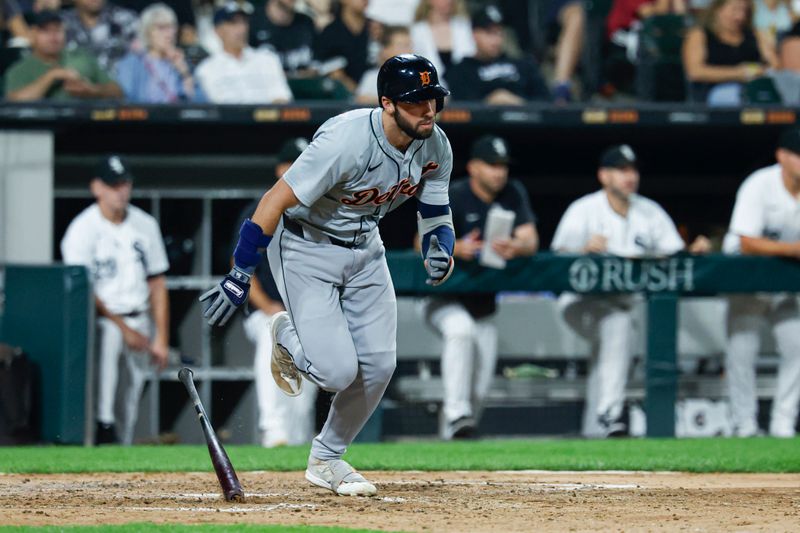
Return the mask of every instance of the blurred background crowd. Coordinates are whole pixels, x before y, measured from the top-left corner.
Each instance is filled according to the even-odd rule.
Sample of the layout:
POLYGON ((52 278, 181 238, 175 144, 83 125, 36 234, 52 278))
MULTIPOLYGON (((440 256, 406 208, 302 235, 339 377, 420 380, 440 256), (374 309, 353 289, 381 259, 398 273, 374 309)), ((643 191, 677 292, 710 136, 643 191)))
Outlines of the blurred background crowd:
POLYGON ((266 104, 302 100, 350 100, 364 105, 377 104, 376 70, 387 57, 413 51, 432 59, 455 101, 478 101, 491 105, 520 105, 527 102, 684 101, 729 106, 751 103, 800 104, 800 0, 401 0, 258 0, 254 3, 205 0, 63 0, 1 0, 0 11, 1 42, 0 69, 6 101, 114 99, 138 103, 205 102, 227 104, 266 104))

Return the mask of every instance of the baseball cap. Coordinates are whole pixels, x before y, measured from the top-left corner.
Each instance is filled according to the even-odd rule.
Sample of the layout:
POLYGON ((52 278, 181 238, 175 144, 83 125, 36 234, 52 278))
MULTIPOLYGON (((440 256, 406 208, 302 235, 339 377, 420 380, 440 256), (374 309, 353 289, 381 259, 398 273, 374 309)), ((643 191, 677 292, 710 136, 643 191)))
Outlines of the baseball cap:
POLYGON ((94 176, 109 185, 115 185, 124 181, 133 181, 134 177, 129 168, 125 160, 118 155, 113 154, 103 158, 99 163, 96 169, 94 176))
POLYGON ((62 23, 62 19, 61 15, 58 11, 52 10, 44 10, 40 12, 32 15, 30 22, 31 26, 43 27, 48 24, 56 22, 58 23, 62 23))
POLYGON ((215 26, 223 22, 231 21, 236 14, 241 14, 248 17, 253 14, 253 6, 247 2, 240 3, 232 0, 229 0, 220 6, 214 13, 214 24, 215 26))
POLYGON ((485 135, 478 139, 472 146, 471 157, 474 159, 478 159, 490 164, 499 164, 497 163, 509 164, 510 160, 508 147, 506 141, 500 137, 493 135, 485 135))
POLYGON ((488 4, 472 14, 472 25, 473 29, 477 28, 481 28, 483 29, 498 25, 502 26, 504 22, 503 16, 498 6, 492 4, 488 4))
POLYGON ((778 147, 792 152, 796 154, 800 154, 800 127, 794 126, 784 130, 779 137, 778 147))
POLYGON ((287 140, 282 146, 278 154, 278 162, 294 162, 300 155, 309 145, 308 141, 305 138, 300 137, 287 140))
POLYGON ((632 167, 637 168, 637 159, 636 155, 630 146, 626 144, 622 145, 614 146, 607 149, 602 153, 599 164, 599 168, 615 168, 620 169, 632 167))

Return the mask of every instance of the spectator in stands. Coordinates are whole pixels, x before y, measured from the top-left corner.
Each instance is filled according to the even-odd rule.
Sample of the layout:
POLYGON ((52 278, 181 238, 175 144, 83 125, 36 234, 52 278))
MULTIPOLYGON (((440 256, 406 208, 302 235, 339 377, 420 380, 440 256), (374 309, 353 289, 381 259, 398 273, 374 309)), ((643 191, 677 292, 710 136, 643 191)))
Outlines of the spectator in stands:
POLYGON ((779 68, 769 73, 784 105, 800 105, 800 23, 796 23, 792 29, 781 38, 778 47, 778 58, 779 68))
POLYGON ((579 61, 586 29, 586 16, 582 0, 550 0, 550 19, 560 27, 555 53, 555 64, 553 96, 557 103, 565 103, 571 101, 573 97, 571 81, 579 61))
POLYGON ((130 10, 119 7, 113 4, 107 4, 105 0, 74 0, 74 8, 64 13, 64 22, 68 47, 81 47, 90 50, 102 67, 112 73, 117 61, 123 57, 134 42, 138 32, 138 17, 136 13, 130 10))
POLYGON ((797 16, 792 11, 791 3, 787 0, 754 0, 753 5, 753 26, 765 48, 775 49, 780 35, 790 30, 797 16))
POLYGON ((141 51, 132 51, 118 63, 116 77, 123 90, 128 101, 140 103, 171 103, 203 100, 202 94, 196 84, 182 51, 176 45, 178 25, 176 15, 166 4, 158 3, 150 6, 142 12, 140 23, 140 37, 141 51))
MULTIPOLYGON (((496 310, 495 295, 482 293, 435 297, 428 302, 425 313, 428 321, 443 337, 441 369, 444 391, 443 415, 440 419, 440 436, 445 439, 474 437, 482 408, 482 403, 488 393, 495 370, 497 353, 497 331, 490 319, 496 310)), ((484 247, 484 233, 491 210, 499 208, 513 213, 512 233, 506 237, 492 239, 491 250, 505 260, 532 255, 537 251, 539 241, 533 212, 524 186, 519 182, 508 178, 509 151, 506 142, 500 137, 485 135, 475 142, 467 166, 468 178, 452 182, 450 188, 450 204, 456 238, 454 254, 459 263, 458 268, 473 274, 479 273, 479 258, 484 247)))
POLYGON ((689 30, 684 41, 683 52, 684 68, 688 79, 691 83, 690 91, 693 101, 706 102, 712 105, 740 105, 743 84, 763 75, 768 66, 775 66, 777 62, 774 51, 766 50, 761 45, 750 24, 751 12, 750 5, 747 0, 713 0, 700 25, 689 30))
POLYGON ((638 56, 638 33, 642 26, 642 21, 652 16, 671 14, 687 14, 686 0, 614 0, 611 10, 608 15, 606 21, 607 36, 612 44, 625 50, 627 58, 631 63, 635 63, 638 56))
POLYGON ((251 5, 228 1, 215 12, 214 20, 217 33, 223 43, 223 51, 213 54, 199 65, 196 71, 196 76, 206 97, 212 102, 230 104, 257 104, 289 102, 293 97, 289 88, 278 56, 268 50, 254 50, 247 45, 249 26, 248 21, 253 9, 251 5))
POLYGON ((321 32, 325 28, 332 22, 334 18, 332 6, 333 0, 302 0, 306 13, 311 17, 314 22, 317 32, 321 32))
MULTIPOLYGON (((761 327, 765 322, 771 326, 780 356, 776 386, 773 399, 769 431, 773 437, 791 437, 795 435, 800 397, 800 311, 796 294, 760 295, 730 295, 728 311, 728 341, 726 363, 726 374, 735 434, 744 437, 759 435, 755 368, 760 342, 761 327)), ((729 229, 722 249, 727 253, 781 257, 797 260, 800 256, 800 220, 797 216, 797 199, 800 194, 800 127, 793 126, 781 134, 775 155, 777 164, 755 171, 743 182, 738 191, 729 229)))
MULTIPOLYGON (((554 251, 567 253, 610 254, 628 257, 671 254, 684 249, 684 243, 668 214, 656 203, 637 194, 639 179, 636 156, 628 144, 609 148, 601 156, 598 173, 602 189, 574 201, 564 214, 556 230, 551 246, 554 251)), ((567 325, 593 344, 589 370, 582 434, 588 437, 626 436, 628 430, 624 417, 625 390, 632 353, 633 309, 637 295, 580 296, 566 292, 558 299, 567 325)), ((699 237, 690 247, 691 252, 708 252, 711 243, 704 237, 699 237)))
POLYGON ((415 53, 419 54, 429 59, 437 69, 440 77, 447 78, 447 71, 452 65, 460 62, 466 57, 475 56, 476 49, 468 12, 464 0, 421 0, 415 14, 415 22, 411 29, 411 36, 415 53))
MULTIPOLYGON (((391 57, 403 54, 412 53, 412 46, 410 34, 408 28, 400 26, 389 26, 384 29, 380 42, 382 47, 379 57, 379 63, 382 64, 391 57)), ((355 94, 356 101, 361 104, 375 105, 379 104, 377 88, 377 81, 379 68, 372 68, 364 73, 355 94)))
MULTIPOLYGON (((188 46, 196 44, 197 39, 196 20, 194 11, 193 0, 169 0, 165 2, 173 11, 177 19, 178 30, 177 35, 177 41, 183 46, 188 46)), ((145 9, 154 4, 160 2, 157 0, 113 0, 113 3, 121 7, 131 10, 141 16, 145 9)))
POLYGON ((340 82, 352 93, 356 90, 358 81, 369 67, 375 63, 374 58, 370 61, 369 53, 371 38, 370 25, 365 13, 368 0, 340 0, 338 6, 339 10, 334 20, 320 34, 315 47, 315 59, 337 67, 327 67, 323 70, 335 69, 328 76, 340 82))
POLYGON ((148 377, 153 372, 153 365, 162 370, 167 364, 169 348, 169 302, 165 275, 170 267, 158 222, 149 214, 130 204, 133 176, 124 160, 115 154, 101 160, 90 182, 90 189, 97 202, 82 211, 70 224, 60 245, 64 263, 85 266, 90 270, 97 314, 98 390, 96 444, 121 442, 128 445, 132 443, 141 395, 148 377), (123 411, 121 434, 117 434, 115 407, 120 359, 128 371, 127 387, 121 395, 123 411))
POLYGON ((262 10, 257 10, 251 21, 250 32, 250 44, 254 49, 266 48, 279 56, 284 70, 290 77, 301 74, 310 67, 313 59, 313 47, 316 34, 314 23, 310 17, 302 13, 297 12, 295 8, 296 0, 268 0, 262 10))
POLYGON ((521 105, 530 100, 549 100, 550 96, 547 86, 539 71, 538 66, 532 58, 513 60, 506 57, 502 51, 504 31, 502 14, 496 6, 490 4, 473 15, 473 35, 476 45, 475 57, 467 58, 450 68, 447 80, 454 100, 481 100, 492 105, 521 105))
MULTIPOLYGON (((271 319, 274 314, 285 310, 277 286, 266 261, 262 261, 252 277, 248 303, 250 314, 244 319, 244 330, 249 340, 255 344, 254 372, 259 412, 258 423, 261 445, 265 447, 308 444, 313 439, 314 423, 314 411, 317 388, 308 382, 297 397, 289 397, 279 389, 271 375, 270 364, 272 350, 271 319)), ((275 169, 275 180, 280 179, 294 161, 309 144, 304 138, 294 138, 285 142, 278 155, 278 163, 275 169)), ((236 225, 232 243, 236 245, 242 223, 254 213, 260 197, 244 209, 236 225)))
POLYGON ((30 24, 36 14, 42 11, 59 11, 61 8, 61 0, 3 0, 2 7, 2 12, 6 28, 9 33, 8 47, 25 47, 29 46, 32 39, 30 24))
POLYGON ((122 97, 122 90, 101 67, 93 56, 85 51, 65 49, 65 32, 60 13, 53 11, 39 12, 33 22, 32 35, 32 51, 30 55, 16 62, 5 74, 5 91, 7 99, 13 101, 60 100, 113 99, 122 97))

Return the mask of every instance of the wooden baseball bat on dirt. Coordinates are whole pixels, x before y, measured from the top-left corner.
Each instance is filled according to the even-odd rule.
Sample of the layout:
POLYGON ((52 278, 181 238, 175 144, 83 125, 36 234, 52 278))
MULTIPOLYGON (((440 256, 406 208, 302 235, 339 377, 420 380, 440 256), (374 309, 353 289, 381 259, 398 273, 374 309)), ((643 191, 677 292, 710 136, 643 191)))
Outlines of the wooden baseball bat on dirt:
POLYGON ((195 407, 207 444, 212 463, 226 500, 244 502, 244 493, 233 466, 229 458, 212 427, 208 419, 193 381, 193 373, 189 368, 183 367, 178 374, 178 378, 184 385, 195 407))

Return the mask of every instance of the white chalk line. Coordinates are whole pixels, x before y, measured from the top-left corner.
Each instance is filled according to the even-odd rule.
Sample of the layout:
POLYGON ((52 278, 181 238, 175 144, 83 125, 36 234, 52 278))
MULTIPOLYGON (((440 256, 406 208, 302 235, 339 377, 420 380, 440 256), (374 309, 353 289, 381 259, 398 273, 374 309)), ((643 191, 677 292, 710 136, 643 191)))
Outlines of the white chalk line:
POLYGON ((124 511, 141 511, 164 512, 213 512, 236 513, 269 512, 278 510, 307 509, 314 509, 318 506, 311 504, 291 504, 281 503, 272 505, 241 505, 221 507, 183 507, 161 506, 123 506, 114 508, 124 511))
POLYGON ((635 484, 614 484, 550 483, 543 483, 520 481, 516 482, 484 480, 459 480, 455 481, 449 480, 410 480, 406 481, 395 481, 387 482, 386 485, 405 485, 426 486, 431 485, 435 486, 439 485, 454 486, 464 485, 503 486, 521 486, 546 491, 600 490, 630 490, 640 488, 640 486, 635 484))

